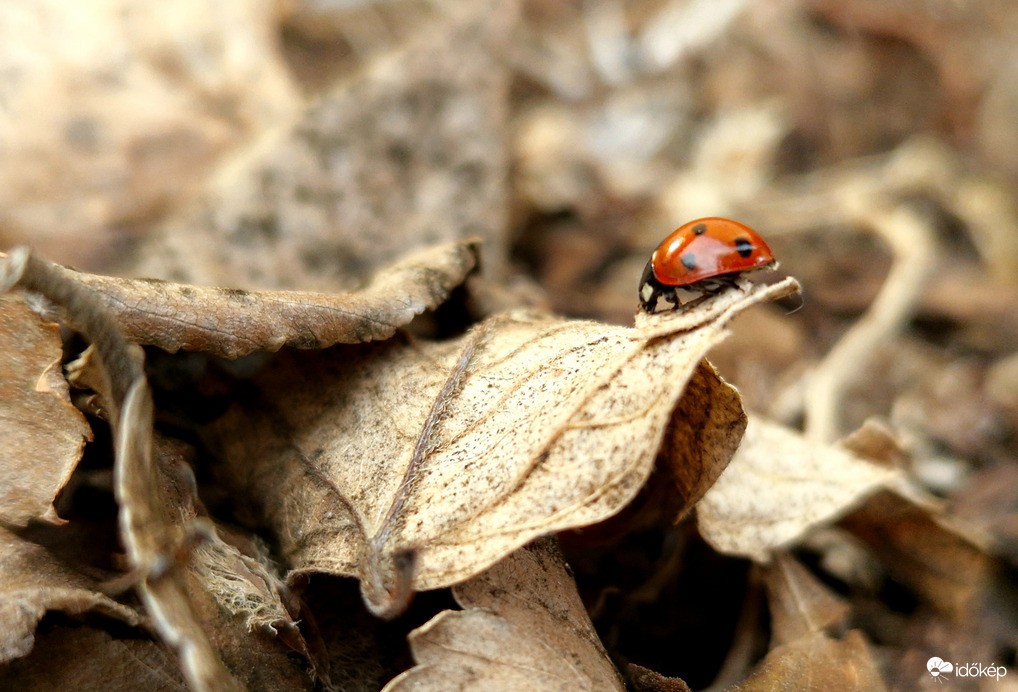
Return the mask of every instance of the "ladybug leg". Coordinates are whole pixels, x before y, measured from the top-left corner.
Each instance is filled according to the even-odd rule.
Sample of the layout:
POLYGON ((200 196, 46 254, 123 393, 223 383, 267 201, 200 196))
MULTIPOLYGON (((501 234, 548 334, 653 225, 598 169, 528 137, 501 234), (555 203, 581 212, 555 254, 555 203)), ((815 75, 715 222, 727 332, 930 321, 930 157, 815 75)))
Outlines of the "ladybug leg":
MULTIPOLYGON (((739 274, 737 274, 714 277, 702 281, 690 287, 686 287, 685 290, 694 290, 700 294, 682 304, 683 309, 691 309, 719 295, 730 288, 737 286, 736 280, 739 274)), ((676 289, 672 297, 673 305, 677 306, 679 302, 678 291, 684 289, 676 289)))
POLYGON ((693 308, 713 297, 717 294, 714 292, 705 290, 702 294, 687 301, 688 302, 682 304, 683 309, 686 310, 693 308))
POLYGON ((731 288, 737 287, 737 280, 741 275, 741 273, 730 274, 714 277, 701 282, 701 288, 703 292, 712 295, 716 295, 731 288))

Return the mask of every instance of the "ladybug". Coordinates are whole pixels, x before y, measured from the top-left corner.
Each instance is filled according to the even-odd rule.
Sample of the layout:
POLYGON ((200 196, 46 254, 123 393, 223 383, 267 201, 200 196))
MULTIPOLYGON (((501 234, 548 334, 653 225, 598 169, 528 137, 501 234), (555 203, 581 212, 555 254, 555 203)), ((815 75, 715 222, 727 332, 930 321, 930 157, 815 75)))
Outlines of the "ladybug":
POLYGON ((725 218, 713 217, 691 221, 677 228, 656 249, 647 265, 640 283, 639 296, 641 306, 646 312, 654 313, 659 298, 663 298, 677 308, 680 303, 678 291, 683 289, 703 293, 716 293, 728 286, 743 272, 764 267, 776 268, 777 264, 769 247, 757 232, 745 225, 725 218))

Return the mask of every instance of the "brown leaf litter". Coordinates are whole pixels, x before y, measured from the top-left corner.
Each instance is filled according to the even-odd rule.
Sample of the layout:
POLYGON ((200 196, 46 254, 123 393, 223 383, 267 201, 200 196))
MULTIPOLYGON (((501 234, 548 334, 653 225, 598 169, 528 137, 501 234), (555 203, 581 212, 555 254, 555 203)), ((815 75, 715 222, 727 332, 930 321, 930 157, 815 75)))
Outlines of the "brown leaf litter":
MULTIPOLYGON (((442 21, 430 25, 414 24, 411 40, 383 60, 369 62, 347 79, 340 80, 306 107, 293 121, 266 133, 256 145, 243 150, 182 213, 167 217, 142 243, 126 272, 201 284, 248 287, 347 290, 407 252, 473 237, 483 238, 485 272, 496 279, 505 276, 509 156, 507 132, 511 70, 500 54, 515 21, 516 3, 491 4, 472 2, 443 6, 442 21)), ((352 29, 349 17, 336 26, 352 29)))
POLYGON ((766 564, 780 549, 800 542, 813 531, 837 523, 858 537, 876 553, 892 574, 921 593, 943 612, 961 621, 985 586, 990 560, 987 550, 988 539, 977 530, 947 516, 941 504, 912 487, 900 469, 887 464, 902 454, 885 430, 869 424, 837 446, 813 443, 797 432, 752 416, 741 446, 725 472, 697 506, 698 527, 705 539, 720 552, 741 555, 766 564))
MULTIPOLYGON (((667 425, 689 379, 711 346, 722 339, 727 321, 746 306, 795 290, 792 280, 729 292, 684 315, 653 315, 633 329, 518 312, 494 316, 461 338, 438 343, 399 338, 377 345, 344 347, 298 357, 288 352, 253 381, 259 397, 237 406, 211 428, 221 465, 216 472, 246 516, 269 525, 294 573, 319 571, 360 577, 366 602, 375 613, 390 615, 400 611, 409 591, 441 588, 471 577, 538 536, 602 521, 620 510, 636 495, 651 471, 667 425)), ((719 430, 690 430, 686 447, 715 443, 732 452, 731 435, 739 436, 739 410, 703 421, 719 430)), ((709 400, 691 406, 711 407, 709 400)))
MULTIPOLYGON (((86 570, 79 571, 30 536, 22 536, 0 527, 0 604, 0 664, 28 655, 34 647, 36 627, 47 611, 60 611, 70 614, 80 614, 90 610, 135 626, 144 620, 140 613, 102 593, 99 581, 86 570)), ((77 529, 74 536, 79 542, 88 536, 77 529)))
MULTIPOLYGON (((463 583, 539 536, 604 520, 624 507, 646 482, 671 422, 667 443, 675 468, 691 465, 698 472, 676 481, 690 505, 718 475, 741 437, 743 415, 735 397, 714 395, 726 388, 702 358, 723 337, 728 320, 747 307, 797 289, 794 280, 769 286, 745 284, 685 312, 645 316, 634 329, 519 312, 495 315, 454 340, 428 341, 404 335, 375 344, 340 346, 315 352, 284 351, 252 381, 259 395, 234 409, 208 431, 222 458, 214 470, 241 510, 271 528, 293 581, 321 572, 358 577, 367 607, 385 618, 402 613, 412 592, 463 583)), ((142 289, 145 282, 121 282, 84 275, 14 252, 5 264, 5 275, 57 303, 92 342, 103 369, 103 394, 116 437, 115 484, 122 536, 138 592, 155 629, 177 653, 186 678, 195 689, 229 689, 269 683, 266 675, 309 680, 288 668, 283 642, 316 667, 316 677, 328 686, 328 671, 311 630, 298 630, 301 607, 257 552, 246 555, 227 543, 202 510, 188 462, 152 432, 153 406, 141 368, 140 351, 120 333, 121 295, 139 296, 145 319, 125 320, 139 342, 193 346, 234 356, 229 336, 189 340, 165 335, 166 317, 146 322, 155 300, 142 289), (242 652, 254 647, 278 664, 247 671, 242 652)), ((382 275, 401 275, 401 266, 422 280, 404 286, 404 293, 417 290, 436 303, 472 266, 473 246, 461 243, 425 253, 382 275)), ((322 342, 363 336, 362 332, 326 325, 322 342)), ((251 297, 267 315, 278 303, 274 292, 251 297)), ((245 312, 220 304, 218 317, 227 324, 245 312)), ((190 287, 175 287, 165 304, 171 307, 190 287)), ((583 675, 618 675, 599 663, 583 675)), ((316 296, 298 303, 314 307, 328 302, 316 296)))
POLYGON ((765 572, 763 578, 767 591, 773 630, 771 649, 752 675, 731 689, 746 692, 773 690, 777 686, 793 689, 812 690, 878 691, 886 689, 869 646, 861 632, 854 630, 844 632, 844 623, 850 610, 847 604, 832 593, 793 558, 785 554, 779 554, 765 572))

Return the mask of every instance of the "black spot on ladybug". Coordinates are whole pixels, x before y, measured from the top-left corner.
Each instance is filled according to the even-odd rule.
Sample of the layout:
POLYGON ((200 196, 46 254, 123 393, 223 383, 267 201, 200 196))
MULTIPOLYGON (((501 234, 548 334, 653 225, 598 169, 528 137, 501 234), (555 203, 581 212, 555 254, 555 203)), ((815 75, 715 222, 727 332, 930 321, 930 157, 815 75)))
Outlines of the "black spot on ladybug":
POLYGON ((707 228, 706 223, 698 223, 693 226, 691 230, 696 235, 701 235, 706 232, 707 228))
POLYGON ((752 254, 754 247, 752 243, 745 237, 740 237, 735 240, 735 248, 741 257, 748 257, 752 254))
POLYGON ((696 259, 694 253, 686 253, 681 256, 681 261, 684 267, 689 270, 692 270, 696 268, 696 259))

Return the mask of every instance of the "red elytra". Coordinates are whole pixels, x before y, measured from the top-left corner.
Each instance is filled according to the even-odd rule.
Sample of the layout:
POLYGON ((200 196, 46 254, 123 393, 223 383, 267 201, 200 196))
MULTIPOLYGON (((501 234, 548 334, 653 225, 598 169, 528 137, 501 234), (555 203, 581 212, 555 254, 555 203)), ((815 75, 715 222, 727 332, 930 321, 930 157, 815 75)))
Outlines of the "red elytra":
POLYGON ((679 301, 673 288, 688 288, 710 293, 730 284, 738 273, 776 264, 772 252, 767 244, 758 233, 744 224, 726 218, 713 217, 694 220, 679 227, 668 236, 654 252, 644 273, 640 288, 641 306, 653 313, 658 298, 664 298, 677 306, 679 301))
POLYGON ((687 286, 712 277, 759 268, 773 262, 774 258, 770 248, 757 232, 745 225, 729 219, 716 217, 696 220, 681 226, 670 234, 655 251, 651 260, 656 280, 666 286, 687 286))

